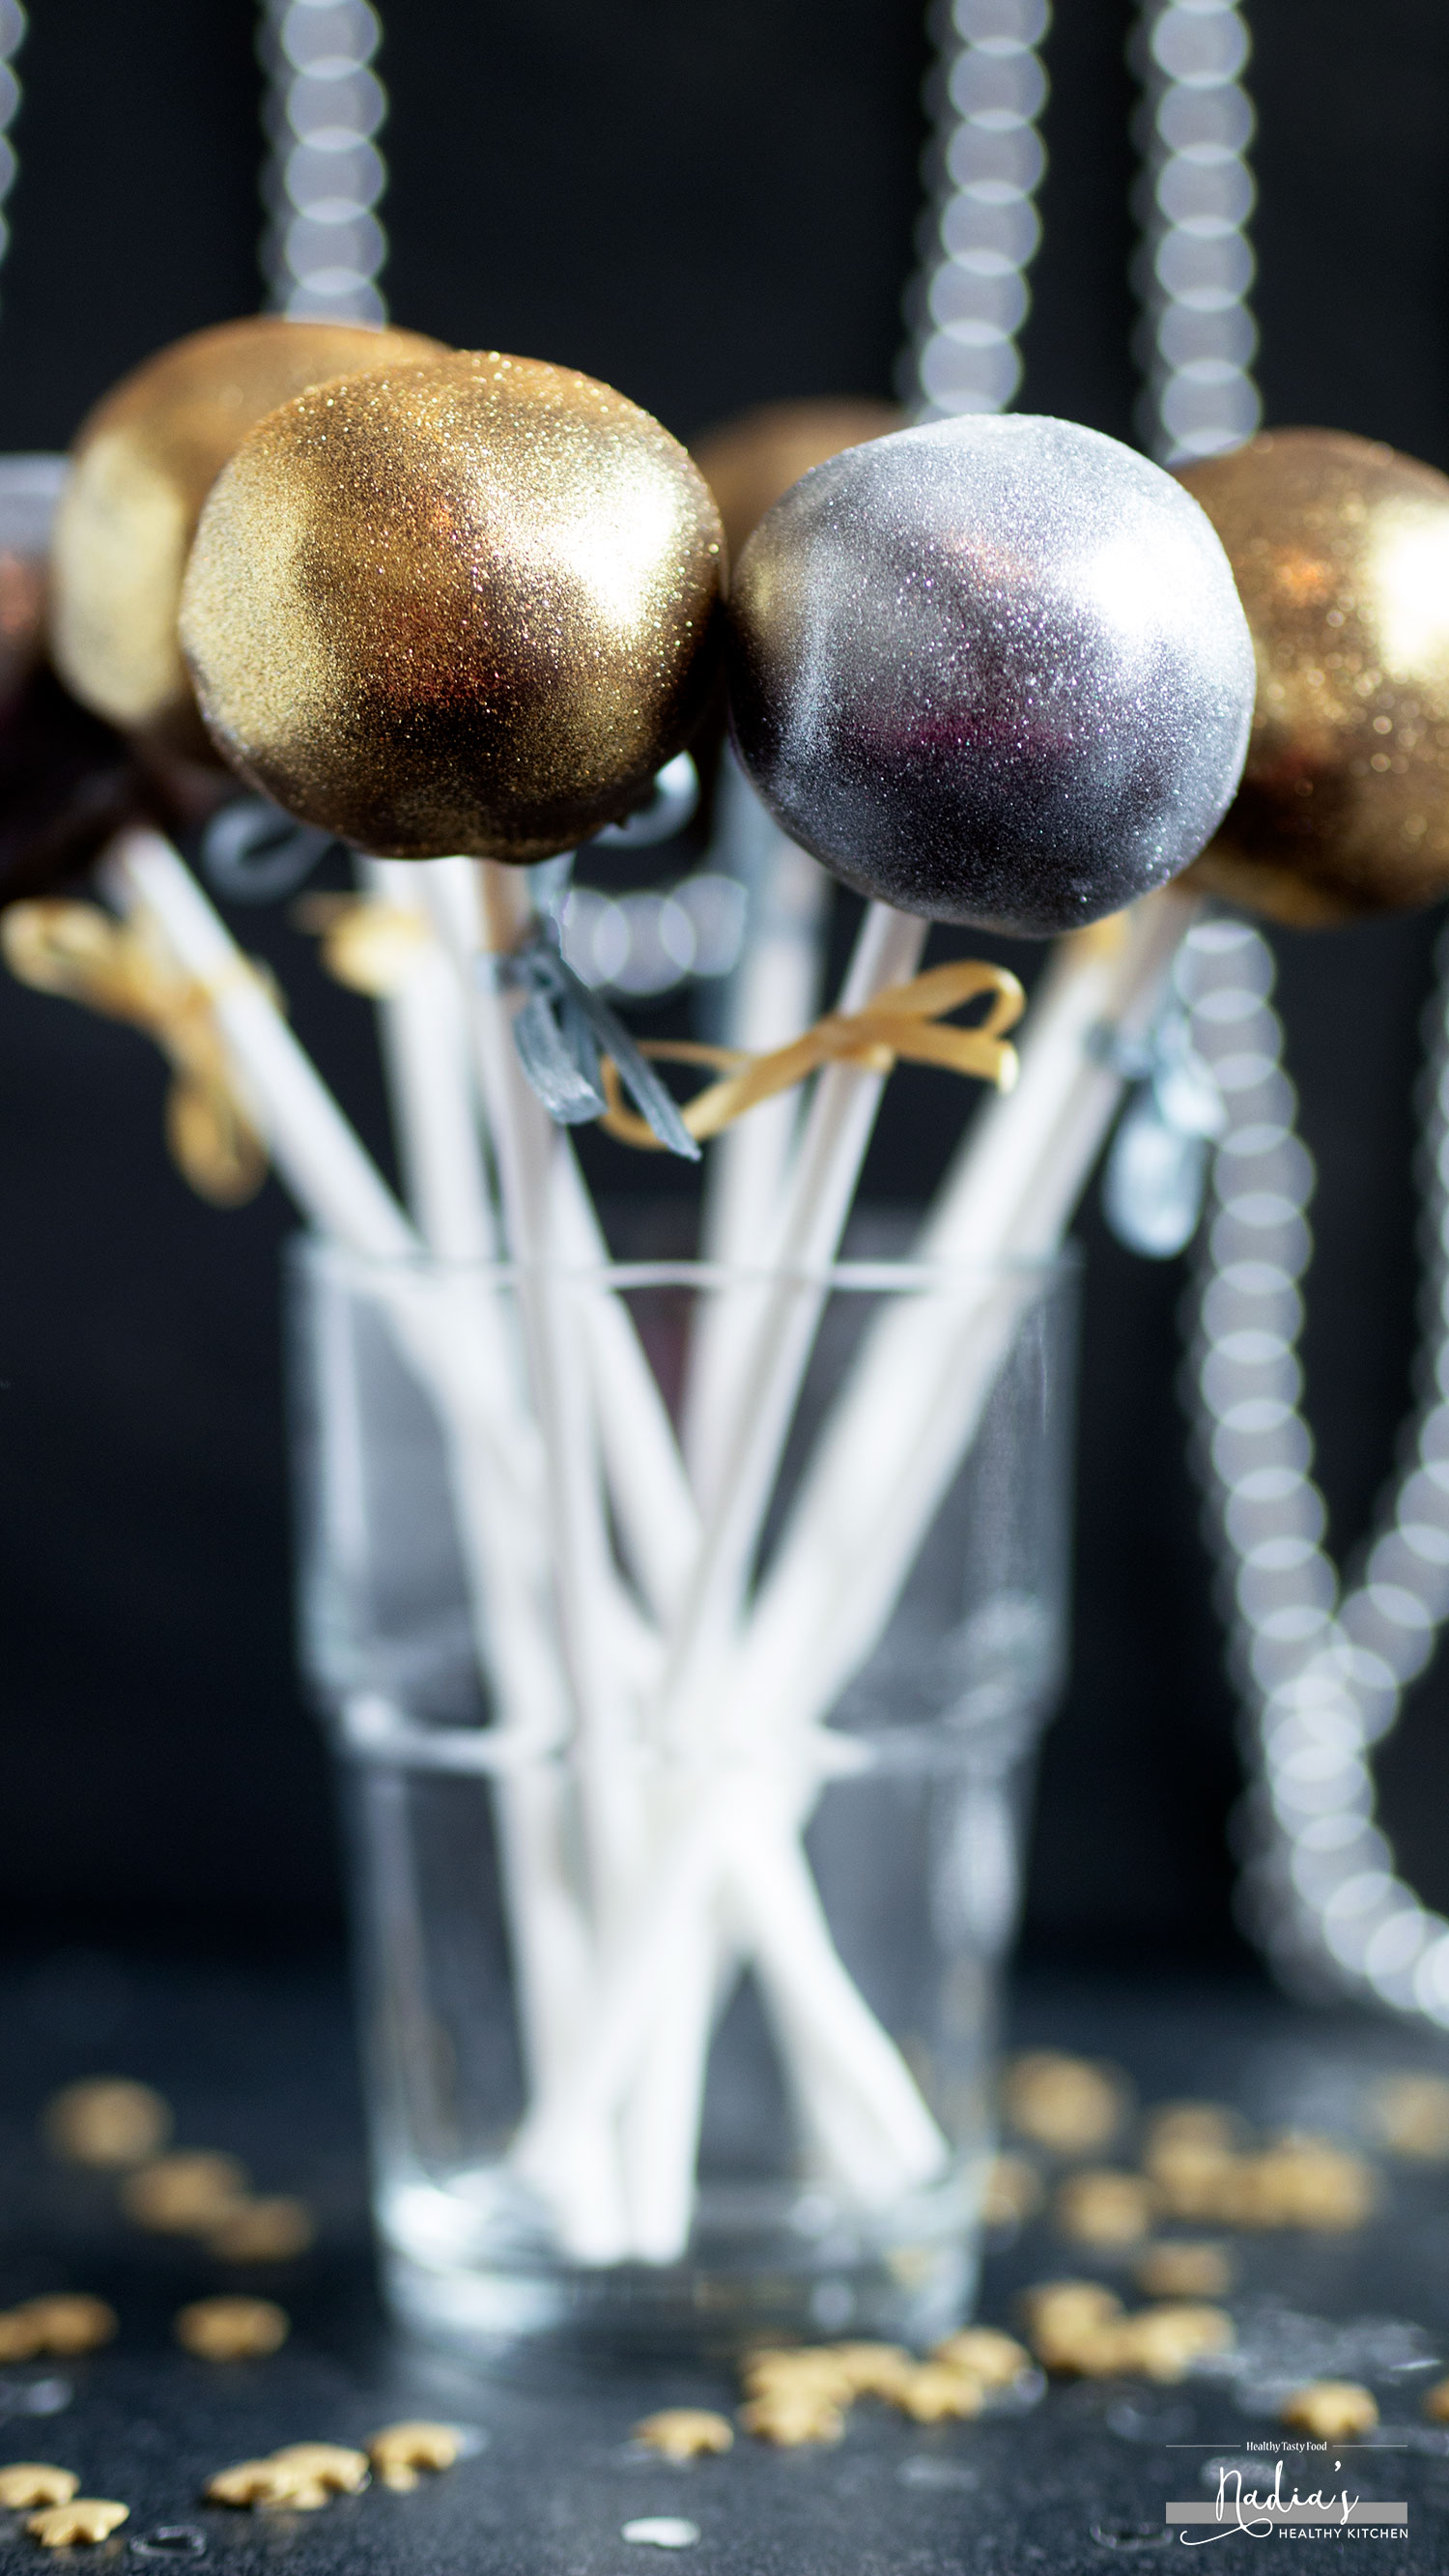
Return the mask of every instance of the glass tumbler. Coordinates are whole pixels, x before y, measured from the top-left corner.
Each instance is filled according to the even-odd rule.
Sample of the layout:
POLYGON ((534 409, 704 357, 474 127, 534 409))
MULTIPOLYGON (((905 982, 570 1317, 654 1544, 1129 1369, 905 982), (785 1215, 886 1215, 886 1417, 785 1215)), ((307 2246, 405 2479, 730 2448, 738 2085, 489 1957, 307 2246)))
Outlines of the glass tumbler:
POLYGON ((853 1261, 810 1275, 669 1263, 521 1270, 370 1264, 307 1241, 292 1266, 302 1654, 339 1758, 346 1812, 378 2232, 389 2299, 411 2327, 473 2351, 547 2338, 574 2348, 732 2349, 760 2336, 933 2338, 970 2312, 1000 1973, 1014 1926, 1033 1749, 1063 1677, 1075 1292, 1071 1262, 990 1272, 853 1261))

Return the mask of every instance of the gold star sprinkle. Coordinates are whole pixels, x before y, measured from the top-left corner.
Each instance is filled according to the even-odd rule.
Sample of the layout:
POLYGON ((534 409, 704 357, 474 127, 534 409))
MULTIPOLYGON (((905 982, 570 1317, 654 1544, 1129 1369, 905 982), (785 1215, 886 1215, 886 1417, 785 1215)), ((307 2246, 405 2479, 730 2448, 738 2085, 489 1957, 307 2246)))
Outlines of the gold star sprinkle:
POLYGON ((770 2395, 755 2397, 740 2410, 740 2420, 748 2431, 778 2447, 798 2447, 838 2443, 844 2431, 844 2413, 816 2391, 803 2387, 793 2392, 778 2391, 770 2395))
POLYGON ((1221 2299, 1233 2285, 1234 2267, 1226 2248, 1212 2242, 1191 2240, 1166 2240, 1145 2249, 1134 2266, 1138 2286, 1150 2297, 1221 2299))
POLYGON ((75 2474, 65 2469, 41 2463, 17 2463, 0 2468, 0 2507, 12 2510, 66 2504, 75 2496, 79 2482, 75 2474))
POLYGON ((217 2362, 264 2357, 278 2350, 290 2331, 290 2321, 281 2307, 265 2300, 223 2296, 200 2301, 180 2309, 173 2323, 176 2337, 186 2350, 203 2359, 217 2362))
POLYGON ((163 2097, 144 2084, 121 2078, 95 2078, 72 2083, 56 2094, 46 2106, 42 2126, 52 2150, 67 2161, 96 2168, 122 2168, 154 2156, 165 2144, 172 2126, 172 2112, 163 2097))
POLYGON ((1090 2154, 1106 2146, 1124 2122, 1128 2100, 1125 2080, 1113 2069, 1053 2051, 1032 2051, 1009 2062, 1003 2082, 1003 2108, 1014 2130, 1058 2155, 1090 2154))
POLYGON ((364 2451, 340 2445, 318 2442, 302 2442, 285 2446, 270 2456, 277 2465, 296 2469, 307 2480, 335 2493, 358 2493, 368 2484, 369 2460, 364 2451))
POLYGON ((1282 2423, 1323 2440, 1347 2439, 1373 2428, 1379 2421, 1377 2404, 1371 2393, 1359 2384, 1343 2381, 1319 2381, 1306 2384, 1287 2397, 1280 2411, 1282 2423))
POLYGON ((979 2413, 984 2401, 984 2391, 980 2380, 933 2360, 914 2367, 894 2390, 891 2401, 918 2423, 929 2424, 951 2419, 967 2419, 979 2413))
POLYGON ((1151 2184, 1139 2175, 1102 2168, 1085 2170, 1069 2176, 1058 2189, 1054 2206, 1055 2223, 1062 2234, 1086 2244, 1117 2247, 1139 2243, 1149 2231, 1153 2215, 1154 2199, 1151 2184))
POLYGON ((934 2347, 932 2360, 976 2378, 985 2388, 1001 2388, 1011 2385, 1031 2367, 1030 2355, 1019 2341, 995 2328, 980 2326, 963 2329, 934 2347))
POLYGON ((282 2195, 247 2200, 231 2208, 207 2234, 208 2249, 222 2261, 240 2263, 291 2260, 309 2249, 315 2238, 315 2225, 310 2211, 302 2200, 282 2195))
POLYGON ((300 2464, 276 2456, 240 2462, 213 2474, 203 2490, 206 2501, 237 2507, 298 2504, 307 2511, 327 2501, 328 2488, 300 2464))
POLYGON ((76 2357, 112 2342, 119 2328, 116 2313, 104 2300, 78 2292, 45 2295, 25 2302, 18 2314, 30 2322, 36 2337, 34 2351, 60 2357, 76 2357))
POLYGON ((130 2509, 125 2503, 109 2500, 76 2498, 70 2501, 30 2514, 25 2523, 26 2531, 48 2549, 78 2544, 91 2545, 100 2542, 129 2518, 130 2509))
POLYGON ((121 2204, 126 2216, 154 2233, 209 2234, 248 2196, 249 2177, 238 2159, 216 2150, 176 2151, 141 2166, 127 2178, 121 2189, 121 2204))
POLYGON ((454 2466, 462 2450, 462 2436, 456 2427, 443 2423, 422 2420, 401 2422, 382 2429, 370 2437, 366 2446, 373 2468, 382 2483, 397 2492, 407 2492, 417 2485, 419 2470, 438 2472, 454 2466))
POLYGON ((705 2455, 726 2453, 733 2447, 733 2430, 725 2416, 709 2410, 681 2408, 664 2410, 640 2421, 633 2429, 633 2438, 677 2463, 705 2455))

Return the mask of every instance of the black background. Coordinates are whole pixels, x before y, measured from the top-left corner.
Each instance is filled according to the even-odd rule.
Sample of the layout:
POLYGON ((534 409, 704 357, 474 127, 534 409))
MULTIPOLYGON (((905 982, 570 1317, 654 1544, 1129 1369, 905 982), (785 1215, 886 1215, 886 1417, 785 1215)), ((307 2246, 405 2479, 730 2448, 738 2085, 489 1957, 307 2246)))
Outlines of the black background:
MULTIPOLYGON (((189 1196, 160 1151, 161 1065, 129 1034, 6 984, 0 990, 0 1901, 15 1926, 134 1931, 191 1941, 297 1942, 335 1928, 338 1880, 323 1759, 292 1674, 276 1256, 292 1217, 275 1184, 246 1212, 219 1216, 189 1196)), ((388 292, 396 319, 460 343, 498 345, 579 365, 619 384, 685 436, 755 400, 793 394, 890 392, 918 207, 925 33, 910 0, 394 0, 386 16, 388 292)), ((1038 1954, 1222 1962, 1234 1956, 1226 1821, 1238 1784, 1229 1704, 1174 1389, 1183 1269, 1132 1262, 1088 1213, 1076 1672, 1044 1760, 1027 1932, 1038 1954)), ((23 55, 12 248, 0 273, 0 449, 60 446, 106 384, 155 345, 257 303, 259 81, 245 0, 37 0, 23 55)), ((1254 20, 1262 379, 1268 418, 1353 428, 1449 467, 1449 18, 1436 0, 1258 0, 1254 20)), ((1363 1534, 1409 1392, 1414 1320, 1412 1096, 1437 918, 1279 941, 1282 998, 1319 1181, 1306 1355, 1319 1461, 1340 1549, 1363 1534)), ((1050 39, 1044 248, 1034 273, 1022 404, 1133 434, 1128 11, 1114 0, 1059 0, 1050 39)), ((1426 1896, 1448 1900, 1449 1676, 1429 1675, 1380 1766, 1389 1821, 1426 1896)), ((324 983, 280 919, 249 913, 237 927, 282 965, 297 1025, 380 1148, 381 1100, 364 1007, 324 983)), ((917 1196, 941 1158, 959 1104, 944 1084, 899 1078, 871 1170, 876 1195, 917 1196)), ((638 1179, 606 1159, 603 1187, 638 1179)))

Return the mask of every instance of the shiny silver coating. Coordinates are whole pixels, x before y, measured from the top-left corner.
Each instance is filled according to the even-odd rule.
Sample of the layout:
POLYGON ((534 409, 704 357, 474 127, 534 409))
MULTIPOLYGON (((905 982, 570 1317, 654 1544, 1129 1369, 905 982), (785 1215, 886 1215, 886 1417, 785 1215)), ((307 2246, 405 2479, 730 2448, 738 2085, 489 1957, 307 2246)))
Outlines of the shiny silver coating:
POLYGON ((1229 803, 1243 763, 1254 699, 1254 651, 1225 554, 1205 514, 1167 473, 1125 446, 1079 425, 1042 417, 973 415, 907 430, 847 452, 812 470, 766 515, 741 554, 731 596, 731 712, 738 749, 760 794, 789 834, 857 890, 938 920, 1044 936, 1093 921, 1168 880, 1203 848, 1229 803))

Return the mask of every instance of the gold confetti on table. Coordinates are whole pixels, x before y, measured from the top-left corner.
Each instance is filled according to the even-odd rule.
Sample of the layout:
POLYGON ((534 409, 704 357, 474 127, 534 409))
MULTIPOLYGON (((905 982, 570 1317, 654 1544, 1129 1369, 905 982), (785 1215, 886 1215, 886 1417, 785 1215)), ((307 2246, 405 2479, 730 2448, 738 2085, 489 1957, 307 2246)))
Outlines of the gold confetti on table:
POLYGON ((196 2302, 180 2309, 174 2321, 175 2338, 193 2355, 213 2362, 266 2357, 279 2349, 290 2331, 290 2322, 284 2310, 272 2302, 242 2297, 221 2296, 196 2302))
POLYGON ((42 2129, 53 2151, 67 2161, 100 2169, 129 2167, 157 2154, 171 2134, 172 2112, 164 2097, 146 2085, 126 2078, 107 2077, 78 2080, 52 2096, 42 2116, 42 2129))
POLYGON ((1154 2217, 1155 2199, 1151 2183, 1139 2174, 1103 2168, 1090 2168, 1071 2175, 1058 2188, 1054 2204, 1054 2220, 1059 2233, 1082 2243, 1116 2248, 1140 2243, 1148 2234, 1154 2217))
POLYGON ((122 2501, 78 2498, 28 2515, 25 2530, 47 2548, 99 2544, 129 2518, 130 2507, 122 2501))
POLYGON ((308 2250, 315 2240, 315 2223, 305 2203, 294 2197, 279 2195, 247 2200, 229 2208, 207 2235, 208 2250, 225 2262, 240 2263, 292 2260, 308 2250))
POLYGON ((79 2485, 78 2477, 67 2469, 42 2463, 16 2463, 0 2467, 0 2507, 13 2510, 65 2504, 73 2500, 79 2485))
POLYGON ((683 2462, 702 2456, 727 2453, 733 2446, 733 2429, 725 2416, 705 2409, 678 2408, 662 2410, 634 2425, 632 2438, 672 2461, 683 2462))
POLYGON ((1210 2241, 1165 2239, 1144 2249, 1133 2269, 1138 2286, 1150 2297, 1221 2299, 1233 2286, 1234 2266, 1227 2248, 1210 2241))
POLYGON ((1377 2403, 1369 2390, 1355 2382, 1326 2380, 1308 2383, 1292 2393, 1283 2403, 1279 2418, 1285 2425, 1325 2440, 1348 2439, 1377 2425, 1379 2418, 1377 2403))
POLYGON ((457 2427, 432 2420, 403 2421, 381 2429, 369 2437, 365 2448, 380 2482, 397 2492, 408 2492, 419 2483, 419 2471, 440 2472, 454 2466, 461 2454, 464 2438, 457 2427))
POLYGON ((183 2150, 154 2159, 130 2173, 121 2188, 121 2207, 129 2219, 154 2233, 209 2234, 249 2198, 250 2177, 238 2159, 219 2150, 183 2150))
POLYGON ((1130 2099, 1125 2080, 1116 2070, 1056 2051, 1032 2051, 1007 2062, 1002 2088, 1003 2111, 1010 2125, 1020 2134, 1060 2155, 1088 2154, 1106 2147, 1124 2123, 1130 2099))
POLYGON ((1002 2389, 1015 2383, 1031 2366, 1031 2356, 1020 2342, 1000 2330, 985 2326, 973 2326, 961 2330, 936 2345, 930 2358, 974 2377, 987 2389, 1002 2389))

